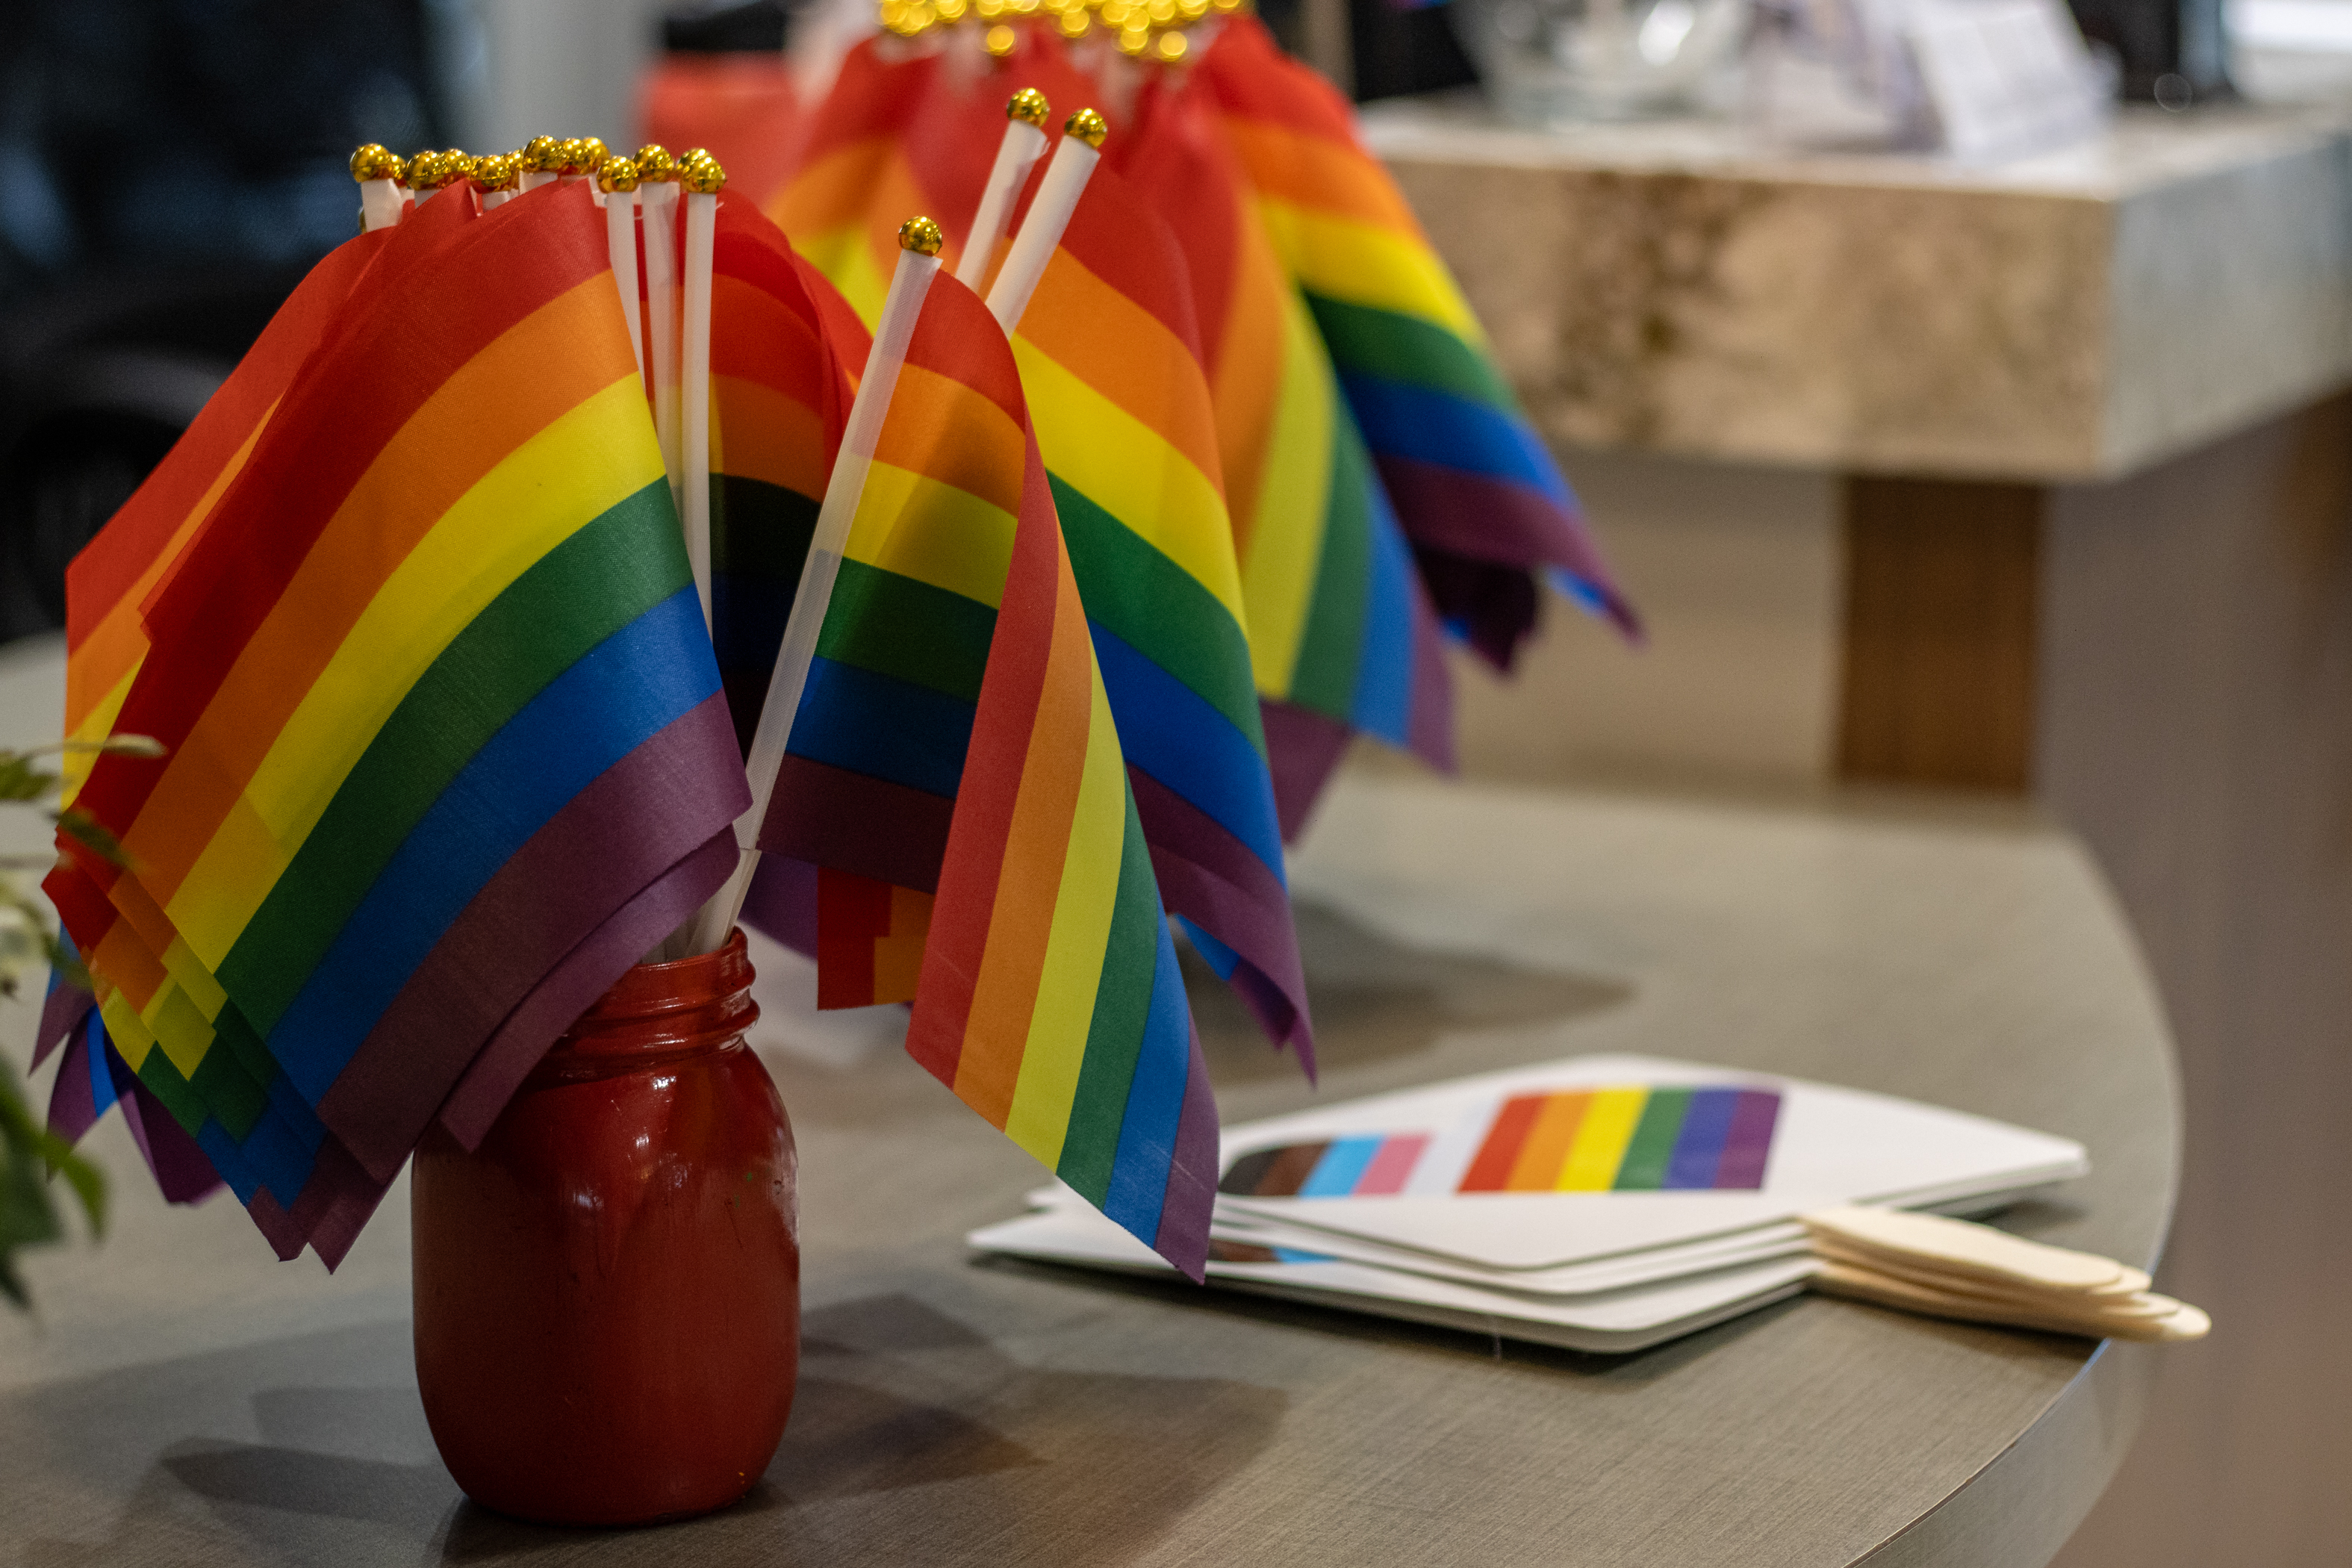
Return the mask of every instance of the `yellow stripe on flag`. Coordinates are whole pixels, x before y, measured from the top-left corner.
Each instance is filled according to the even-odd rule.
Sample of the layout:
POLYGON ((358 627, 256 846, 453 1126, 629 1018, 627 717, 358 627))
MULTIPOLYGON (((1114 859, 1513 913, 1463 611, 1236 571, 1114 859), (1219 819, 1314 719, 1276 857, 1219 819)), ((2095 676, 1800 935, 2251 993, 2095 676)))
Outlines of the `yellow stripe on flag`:
POLYGON ((1037 996, 1004 1132, 1050 1169, 1058 1166, 1090 1031, 1118 894, 1127 819, 1127 782, 1120 748, 1100 673, 1094 669, 1087 751, 1037 996))
POLYGON ((1484 334, 1454 281, 1433 252, 1418 240, 1381 227, 1321 214, 1270 197, 1261 197, 1260 209, 1277 250, 1307 290, 1334 300, 1381 309, 1436 322, 1473 343, 1485 344, 1484 334))
POLYGON ((1017 527, 1015 517, 971 492, 888 463, 871 460, 845 549, 847 557, 995 607, 1001 602, 1017 527))
POLYGON ((1039 447, 1054 477, 1077 489, 1198 581, 1246 628, 1246 613, 1234 561, 1230 521, 1216 484, 1155 432, 1016 333, 1013 343, 1039 447))
MULTIPOLYGON (((533 563, 611 507, 661 478, 664 470, 634 373, 583 401, 508 454, 443 514, 378 590, 295 710, 166 907, 173 923, 201 961, 216 969, 394 708, 456 637, 533 563)), ((285 598, 299 602, 300 576, 285 598)))
POLYGON ((1316 588, 1328 507, 1336 390, 1317 348, 1303 301, 1293 292, 1285 295, 1282 374, 1268 454, 1242 572, 1254 675, 1260 693, 1278 700, 1288 697, 1316 588))

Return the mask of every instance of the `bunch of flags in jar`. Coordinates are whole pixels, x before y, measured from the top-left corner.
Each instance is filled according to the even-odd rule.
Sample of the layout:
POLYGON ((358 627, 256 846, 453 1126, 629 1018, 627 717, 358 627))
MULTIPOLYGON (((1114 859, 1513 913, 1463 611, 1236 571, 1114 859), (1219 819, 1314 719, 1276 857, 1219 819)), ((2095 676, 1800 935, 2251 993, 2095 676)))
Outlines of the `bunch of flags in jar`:
POLYGON ((158 747, 79 753, 68 804, 96 831, 64 837, 47 887, 88 980, 54 979, 39 1049, 61 1052, 50 1121, 73 1137, 117 1104, 173 1199, 230 1186, 279 1255, 340 1259, 430 1125, 478 1142, 541 1053, 635 961, 708 951, 743 917, 792 925, 815 952, 825 1004, 909 1003, 908 1050, 950 1089, 1129 1233, 1198 1278, 1218 1172, 1217 1115, 1178 968, 1172 925, 1311 1072, 1312 1032, 1282 857, 1349 739, 1360 732, 1451 765, 1446 635, 1507 664, 1548 572, 1631 628, 1557 473, 1503 386, 1456 290, 1328 89, 1279 57, 1251 19, 1198 7, 1217 36, 1192 58, 1174 30, 1091 60, 1071 46, 1112 9, 1049 11, 982 35, 951 26, 950 0, 851 50, 828 99, 794 131, 765 203, 730 188, 714 157, 541 138, 511 155, 356 153, 363 231, 317 266, 173 452, 68 572, 68 723, 73 740, 150 736, 158 747), (1055 132, 1048 104, 1119 103, 1118 127, 1088 107, 1055 132))

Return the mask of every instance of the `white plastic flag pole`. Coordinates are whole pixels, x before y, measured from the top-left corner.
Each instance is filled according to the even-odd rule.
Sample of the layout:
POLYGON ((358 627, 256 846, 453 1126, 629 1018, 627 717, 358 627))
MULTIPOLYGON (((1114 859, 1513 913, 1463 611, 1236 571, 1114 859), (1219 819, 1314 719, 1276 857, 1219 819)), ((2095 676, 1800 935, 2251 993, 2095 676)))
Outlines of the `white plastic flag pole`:
POLYGON ((746 763, 752 802, 735 825, 740 858, 735 873, 688 926, 684 956, 713 951, 733 929, 758 863, 757 837, 766 816, 874 452, 924 301, 940 268, 940 228, 929 217, 915 217, 900 226, 900 252, 824 494, 746 763))
POLYGON ((955 273, 958 280, 977 292, 984 283, 998 242, 1003 237, 1019 194, 1048 144, 1045 127, 1051 111, 1045 95, 1034 88, 1018 90, 1006 105, 1007 124, 983 191, 971 233, 966 237, 955 273))
POLYGON ((608 158, 597 174, 599 187, 606 196, 605 211, 609 256, 641 381, 646 373, 642 315, 640 310, 635 196, 639 179, 634 160, 625 157, 608 158))
POLYGON ((1104 120, 1090 107, 1071 115, 1030 211, 1014 238, 987 298, 987 306, 1009 336, 1016 327, 1100 158, 1098 151, 1108 131, 1104 120))
POLYGON ((679 365, 677 267, 677 165, 662 148, 653 145, 640 151, 635 160, 639 173, 645 275, 656 426, 675 502, 682 505, 677 390, 679 365))
POLYGON ((682 517, 688 552, 707 626, 711 623, 710 453, 709 426, 711 326, 716 212, 725 174, 714 158, 698 149, 686 154, 678 163, 685 213, 682 363, 679 391, 683 469, 682 517))
POLYGON ((402 161, 380 144, 368 143, 356 150, 350 160, 350 170, 359 187, 361 198, 360 218, 362 232, 371 232, 397 225, 404 212, 404 198, 400 182, 405 172, 402 161))

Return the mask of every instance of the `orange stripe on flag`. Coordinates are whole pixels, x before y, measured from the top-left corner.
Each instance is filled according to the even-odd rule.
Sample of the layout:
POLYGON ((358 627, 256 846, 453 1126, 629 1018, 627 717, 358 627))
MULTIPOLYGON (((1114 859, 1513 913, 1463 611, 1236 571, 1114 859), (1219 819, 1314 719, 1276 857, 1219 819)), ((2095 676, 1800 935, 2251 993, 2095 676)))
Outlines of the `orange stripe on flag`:
POLYGON ((1224 131, 1259 192, 1315 212, 1352 218, 1413 237, 1423 233, 1417 219, 1378 163, 1358 150, 1262 121, 1226 118, 1224 131))
POLYGON ((968 384, 910 363, 903 367, 875 451, 876 459, 969 491, 1008 513, 1018 515, 1022 499, 1025 443, 1021 427, 994 402, 968 384))
POLYGON ((440 517, 515 447, 597 391, 612 358, 576 347, 585 338, 610 332, 617 353, 626 347, 606 272, 578 284, 499 336, 449 379, 387 443, 345 500, 181 747, 123 840, 157 902, 167 905, 286 723, 381 585, 440 517))
POLYGON ((1046 952, 1084 769, 1075 763, 1088 744, 1094 684, 1093 652, 1082 605, 1065 554, 1059 573, 1051 647, 1002 863, 1022 868, 1024 875, 999 882, 954 1090, 999 1130, 1004 1126, 1014 1092, 1046 952))
POLYGON ((1196 395, 1202 384, 1202 371, 1190 350, 1165 324, 1065 251, 1056 251, 1020 325, 1020 335, 1151 429, 1214 481, 1221 473, 1213 414, 1208 399, 1196 395))

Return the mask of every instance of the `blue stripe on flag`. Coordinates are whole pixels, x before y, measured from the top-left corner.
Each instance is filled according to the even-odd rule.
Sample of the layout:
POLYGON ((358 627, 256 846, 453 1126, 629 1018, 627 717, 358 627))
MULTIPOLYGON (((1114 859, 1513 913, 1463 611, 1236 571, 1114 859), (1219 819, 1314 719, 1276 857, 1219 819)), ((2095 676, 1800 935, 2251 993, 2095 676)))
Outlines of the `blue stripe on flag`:
POLYGON ((1229 719, 1191 688, 1100 624, 1088 623, 1125 760, 1204 813, 1248 847, 1280 879, 1285 869, 1265 759, 1229 719))
POLYGON ((814 658, 786 749, 793 755, 950 798, 957 795, 976 710, 973 702, 853 665, 821 657, 814 658))
POLYGON ((1181 1111, 1192 1048, 1192 1018, 1168 926, 1160 924, 1158 952, 1150 1000, 1102 1211, 1149 1246, 1156 1242, 1181 1111))
POLYGON ((1341 380, 1368 445, 1376 451, 1436 466, 1474 472, 1534 488, 1564 508, 1574 510, 1575 501, 1551 457, 1522 419, 1486 405, 1431 388, 1414 386, 1359 374, 1342 374, 1341 380))
POLYGON ((690 586, 656 605, 577 660, 505 724, 451 782, 384 868, 268 1037, 269 1047, 304 1098, 315 1107, 408 978, 484 884, 574 796, 648 739, 720 689, 697 597, 690 586))

